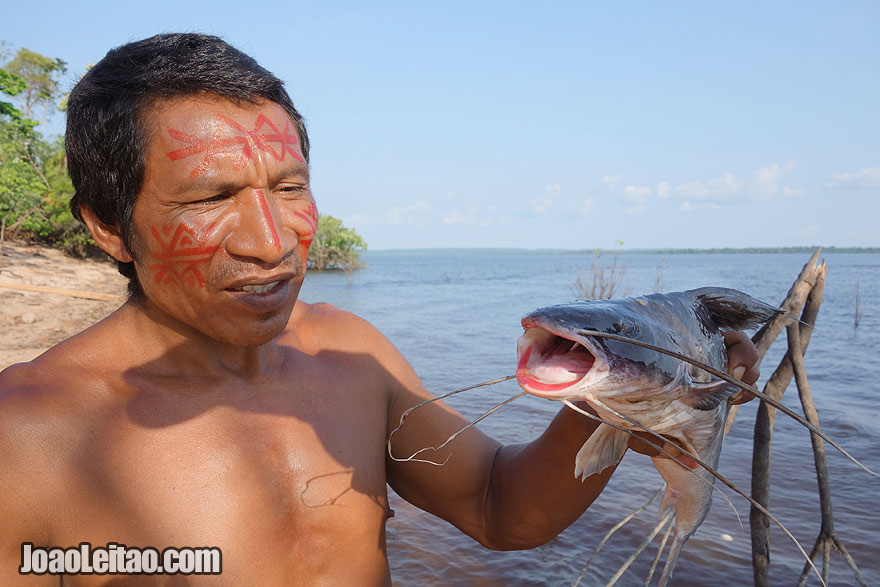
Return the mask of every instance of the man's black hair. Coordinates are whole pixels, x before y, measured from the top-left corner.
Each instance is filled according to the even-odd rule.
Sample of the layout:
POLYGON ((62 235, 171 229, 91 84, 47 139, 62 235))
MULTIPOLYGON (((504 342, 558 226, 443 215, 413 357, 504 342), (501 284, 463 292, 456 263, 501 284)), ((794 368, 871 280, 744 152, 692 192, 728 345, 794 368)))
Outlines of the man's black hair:
MULTIPOLYGON (((70 202, 72 214, 81 221, 81 208, 87 205, 103 223, 118 226, 127 249, 134 257, 132 214, 143 183, 150 131, 148 117, 150 108, 160 100, 199 94, 210 94, 236 102, 256 103, 264 100, 276 103, 288 113, 295 125, 304 157, 308 162, 309 144, 304 122, 279 79, 261 66, 252 58, 215 36, 188 33, 158 35, 112 49, 75 86, 69 96, 65 142, 69 173, 76 191, 70 202)), ((133 263, 117 262, 119 272, 129 279, 129 294, 138 299, 143 293, 133 263)))

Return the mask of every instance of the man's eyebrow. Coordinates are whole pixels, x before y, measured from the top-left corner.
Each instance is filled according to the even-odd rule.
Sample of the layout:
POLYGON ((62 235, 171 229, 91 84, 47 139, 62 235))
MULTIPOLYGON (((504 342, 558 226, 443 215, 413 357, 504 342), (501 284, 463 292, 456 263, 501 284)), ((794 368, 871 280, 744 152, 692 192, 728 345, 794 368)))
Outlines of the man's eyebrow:
MULTIPOLYGON (((195 178, 189 179, 181 191, 209 191, 218 193, 233 192, 242 188, 242 182, 238 181, 221 181, 213 177, 209 173, 195 178)), ((310 172, 308 166, 300 163, 296 163, 280 170, 275 176, 275 181, 293 178, 301 178, 307 180, 310 178, 310 172)))
POLYGON ((277 178, 301 177, 307 179, 310 177, 310 171, 308 165, 297 162, 282 169, 276 175, 277 178))
POLYGON ((214 180, 211 178, 200 177, 193 180, 189 185, 185 187, 183 191, 208 191, 216 193, 231 193, 241 189, 241 182, 222 182, 214 180))

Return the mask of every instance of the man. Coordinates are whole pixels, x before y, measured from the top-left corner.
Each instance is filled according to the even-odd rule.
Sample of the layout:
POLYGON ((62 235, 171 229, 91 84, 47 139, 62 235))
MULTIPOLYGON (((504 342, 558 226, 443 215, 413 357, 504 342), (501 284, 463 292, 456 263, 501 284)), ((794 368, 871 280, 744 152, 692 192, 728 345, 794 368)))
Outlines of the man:
MULTIPOLYGON (((455 451, 434 455, 444 466, 389 460, 384 445, 404 410, 430 396, 400 353, 367 322, 330 306, 297 301, 318 216, 309 185, 308 142, 303 122, 279 81, 248 57, 213 36, 162 35, 114 49, 77 84, 69 99, 67 147, 75 193, 71 206, 130 280, 130 299, 107 318, 27 364, 12 366, 0 376, 0 584, 62 584, 59 575, 18 574, 47 560, 30 554, 41 547, 196 547, 218 547, 222 553, 221 575, 112 576, 122 583, 261 585, 389 584, 384 532, 388 512, 386 483, 411 503, 443 518, 491 549, 518 549, 541 545, 573 522, 601 492, 614 468, 580 482, 573 475, 574 456, 596 424, 570 410, 562 409, 541 437, 527 445, 503 447, 474 428, 457 438, 455 451)), ((436 402, 412 413, 395 439, 395 454, 406 455, 440 443, 466 423, 456 412, 436 402)), ((756 350, 739 332, 728 337, 731 371, 749 383, 757 380, 756 350)), ((63 575, 64 585, 104 584, 107 575, 63 575)))

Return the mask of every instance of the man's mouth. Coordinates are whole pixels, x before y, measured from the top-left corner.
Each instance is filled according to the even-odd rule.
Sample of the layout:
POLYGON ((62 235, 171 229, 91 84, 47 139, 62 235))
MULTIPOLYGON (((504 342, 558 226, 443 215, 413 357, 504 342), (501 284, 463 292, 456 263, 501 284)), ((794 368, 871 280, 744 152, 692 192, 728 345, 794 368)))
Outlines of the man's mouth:
POLYGON ((226 288, 226 292, 236 301, 255 310, 262 312, 275 311, 287 306, 292 291, 290 287, 291 281, 295 276, 291 274, 284 274, 258 279, 245 279, 232 283, 226 288))
POLYGON ((269 291, 276 287, 281 281, 274 281, 266 284, 254 285, 245 285, 240 287, 234 288, 229 288, 233 291, 241 291, 249 293, 261 294, 269 291))

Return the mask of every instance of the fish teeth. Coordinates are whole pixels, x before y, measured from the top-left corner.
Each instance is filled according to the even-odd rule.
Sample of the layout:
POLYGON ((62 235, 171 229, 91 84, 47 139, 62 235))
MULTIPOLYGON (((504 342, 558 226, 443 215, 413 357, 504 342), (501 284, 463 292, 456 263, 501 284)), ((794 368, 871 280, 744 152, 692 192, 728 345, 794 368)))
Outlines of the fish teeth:
POLYGON ((276 281, 267 284, 261 285, 245 285, 237 289, 250 293, 255 293, 259 294, 267 292, 276 286, 280 282, 276 281))

